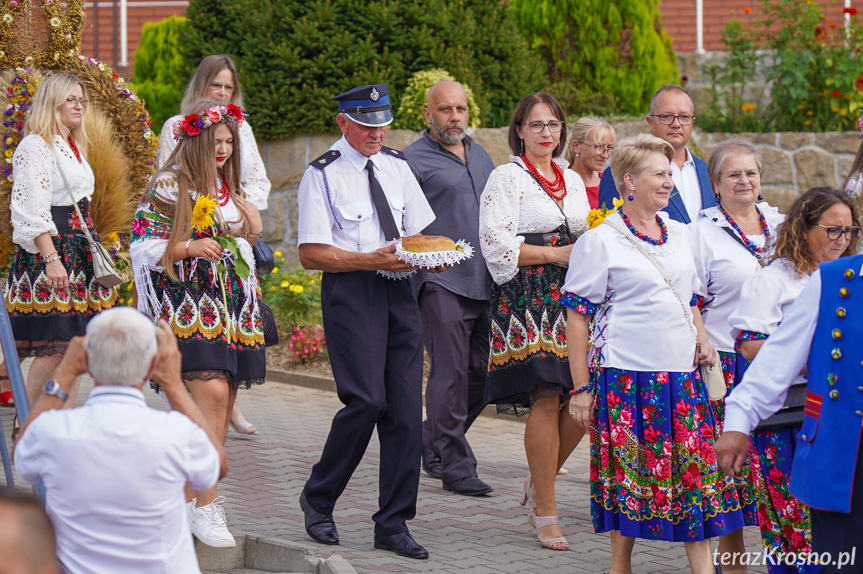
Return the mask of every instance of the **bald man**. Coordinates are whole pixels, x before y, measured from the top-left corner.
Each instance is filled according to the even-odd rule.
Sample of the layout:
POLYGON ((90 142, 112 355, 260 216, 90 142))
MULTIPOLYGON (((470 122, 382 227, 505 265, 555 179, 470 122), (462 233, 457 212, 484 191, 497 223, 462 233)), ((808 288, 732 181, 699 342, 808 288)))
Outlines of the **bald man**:
POLYGON ((0 486, 0 574, 57 574, 61 572, 57 559, 55 530, 45 511, 36 497, 31 494, 0 486))
POLYGON ((429 90, 424 115, 429 126, 422 137, 404 150, 408 162, 437 218, 424 230, 423 234, 448 236, 454 240, 464 239, 477 250, 473 258, 455 266, 444 274, 418 273, 415 280, 423 323, 423 340, 431 360, 431 368, 425 396, 427 417, 423 424, 423 470, 432 477, 441 479, 444 489, 466 496, 481 496, 493 491, 490 486, 477 477, 477 461, 464 435, 484 407, 484 390, 489 354, 489 332, 490 278, 479 249, 479 200, 494 165, 487 152, 467 135, 468 117, 467 95, 459 83, 446 81, 438 83, 429 90))

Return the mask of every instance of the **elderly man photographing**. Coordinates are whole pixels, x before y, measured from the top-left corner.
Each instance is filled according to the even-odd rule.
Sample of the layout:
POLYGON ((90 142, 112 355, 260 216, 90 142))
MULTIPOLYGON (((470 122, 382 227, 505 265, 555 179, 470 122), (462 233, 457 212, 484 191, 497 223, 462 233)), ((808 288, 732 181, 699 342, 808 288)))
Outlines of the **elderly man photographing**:
POLYGON ((180 369, 182 359, 172 332, 164 322, 154 326, 151 320, 132 308, 121 307, 102 312, 88 323, 86 338, 75 337, 54 373, 54 378, 46 382, 22 431, 15 450, 15 466, 23 479, 32 483, 43 479, 47 491, 46 508, 56 527, 59 559, 72 574, 88 572, 200 573, 185 512, 184 486, 187 482, 199 490, 211 487, 228 471, 223 449, 183 385, 180 369), (59 410, 75 377, 88 371, 96 382, 85 405, 71 410, 59 410), (160 384, 175 412, 158 411, 147 406, 141 389, 151 378, 160 384))
MULTIPOLYGON (((482 496, 493 489, 477 477, 477 461, 464 435, 485 406, 484 393, 489 358, 490 302, 490 276, 482 257, 476 256, 444 274, 417 273, 415 282, 423 324, 423 339, 432 363, 425 395, 427 418, 423 425, 423 469, 431 476, 442 480, 444 489, 466 496, 482 496)), ((444 80, 429 89, 424 114, 429 126, 420 139, 403 150, 408 162, 437 218, 422 233, 466 240, 473 246, 479 246, 479 200, 494 164, 486 151, 465 133, 468 123, 468 104, 466 92, 459 83, 444 80)))
MULTIPOLYGON (((716 205, 716 200, 707 172, 707 163, 694 156, 687 146, 691 137, 694 121, 694 103, 686 90, 679 86, 669 84, 657 90, 651 98, 649 114, 646 119, 651 134, 670 143, 674 149, 674 158, 671 164, 674 187, 665 212, 673 219, 687 224, 698 219, 700 211, 716 205)), ((611 209, 614 199, 620 198, 609 167, 605 169, 600 182, 599 205, 611 209)), ((624 205, 629 198, 624 197, 624 205)))

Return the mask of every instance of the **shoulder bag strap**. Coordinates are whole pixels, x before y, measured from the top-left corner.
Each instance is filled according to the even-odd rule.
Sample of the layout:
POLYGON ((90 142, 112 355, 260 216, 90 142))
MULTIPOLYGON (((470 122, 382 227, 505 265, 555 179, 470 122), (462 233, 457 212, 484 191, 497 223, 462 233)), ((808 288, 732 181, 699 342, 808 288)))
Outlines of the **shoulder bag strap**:
POLYGON ((71 188, 67 179, 64 171, 60 163, 60 159, 54 145, 52 145, 51 150, 55 160, 56 165, 63 181, 78 217, 83 232, 89 244, 91 245, 96 244, 90 233, 85 219, 83 217, 75 199, 71 191, 71 188))
POLYGON ((725 227, 721 227, 727 234, 745 248, 749 253, 753 255, 758 262, 761 267, 765 266, 766 262, 763 257, 759 254, 753 251, 731 228, 725 227))
POLYGON ((634 247, 640 252, 653 264, 663 277, 665 283, 671 290, 680 305, 685 317, 694 337, 697 342, 697 332, 691 317, 691 311, 690 306, 686 305, 674 287, 671 279, 659 263, 639 242, 632 234, 625 231, 615 224, 611 222, 606 218, 602 223, 611 227, 620 233, 633 244, 634 247))

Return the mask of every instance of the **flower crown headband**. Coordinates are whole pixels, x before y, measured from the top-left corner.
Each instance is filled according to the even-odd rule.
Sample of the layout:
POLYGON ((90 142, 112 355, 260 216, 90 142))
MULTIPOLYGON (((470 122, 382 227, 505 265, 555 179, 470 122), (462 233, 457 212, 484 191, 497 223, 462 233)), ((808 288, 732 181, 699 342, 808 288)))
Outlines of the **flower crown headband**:
POLYGON ((197 114, 195 113, 187 115, 182 119, 175 122, 172 127, 172 133, 175 140, 187 139, 199 135, 201 131, 220 123, 224 123, 235 126, 239 126, 244 120, 244 115, 242 110, 237 106, 233 104, 229 104, 226 106, 214 106, 197 114))

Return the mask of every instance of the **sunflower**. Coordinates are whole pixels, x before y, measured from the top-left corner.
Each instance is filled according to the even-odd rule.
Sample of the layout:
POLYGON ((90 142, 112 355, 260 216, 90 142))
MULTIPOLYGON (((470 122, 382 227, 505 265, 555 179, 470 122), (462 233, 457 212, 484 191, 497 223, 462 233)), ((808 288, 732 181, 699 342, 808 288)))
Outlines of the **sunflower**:
POLYGON ((214 220, 214 215, 217 203, 208 197, 201 195, 196 201, 193 210, 191 221, 191 228, 201 232, 213 226, 214 220))

